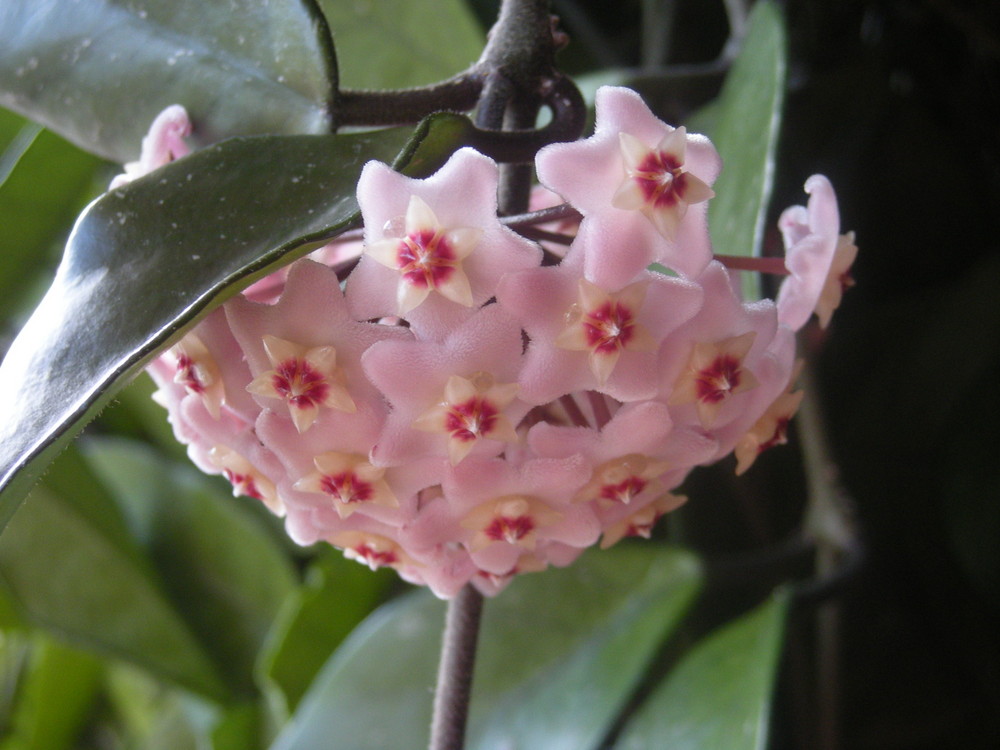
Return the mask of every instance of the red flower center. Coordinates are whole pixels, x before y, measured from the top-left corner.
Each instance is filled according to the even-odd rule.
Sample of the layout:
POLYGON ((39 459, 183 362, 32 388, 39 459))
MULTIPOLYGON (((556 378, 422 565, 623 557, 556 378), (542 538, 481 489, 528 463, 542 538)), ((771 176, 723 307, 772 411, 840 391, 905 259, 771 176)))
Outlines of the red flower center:
POLYGON ((646 487, 647 481, 637 476, 632 475, 628 477, 620 483, 603 485, 600 490, 599 497, 602 499, 620 502, 624 504, 628 503, 646 487))
POLYGON ((358 559, 363 560, 369 567, 374 568, 393 565, 398 563, 399 559, 397 554, 391 550, 381 551, 367 544, 363 543, 355 547, 353 550, 358 559))
POLYGON ((584 314, 582 321, 588 346, 594 351, 606 354, 625 348, 634 335, 635 329, 635 321, 632 312, 625 306, 617 301, 609 300, 598 308, 584 314))
POLYGON ((186 354, 180 354, 177 358, 177 377, 174 381, 183 385, 188 392, 195 394, 203 394, 206 390, 206 385, 201 379, 198 374, 197 364, 193 358, 186 354))
POLYGON ((302 408, 306 408, 320 404, 326 399, 329 391, 329 385, 324 375, 318 371, 302 358, 295 358, 286 360, 276 367, 272 380, 273 389, 291 405, 302 408))
POLYGON ((437 232, 430 229, 426 229, 409 234, 400 241, 397 259, 397 266, 405 280, 414 286, 434 288, 446 282, 455 270, 456 256, 448 241, 437 232))
POLYGON ((498 516, 483 530, 486 537, 495 541, 504 541, 510 543, 515 543, 529 534, 536 527, 533 518, 529 515, 522 515, 515 517, 498 516))
POLYGON ((714 404, 719 403, 727 399, 740 383, 742 375, 741 360, 731 355, 718 355, 711 365, 699 371, 695 377, 696 392, 698 400, 704 403, 714 404))
POLYGON ((264 501, 265 499, 263 495, 258 488, 253 477, 249 475, 240 473, 227 469, 223 469, 223 474, 240 494, 259 500, 264 501))
POLYGON ((777 445, 782 445, 787 443, 787 433, 790 422, 790 417, 784 417, 777 420, 775 430, 770 439, 764 442, 759 445, 758 452, 762 452, 777 445))
POLYGON ((670 154, 660 151, 651 151, 635 169, 633 177, 638 183, 647 203, 659 208, 673 206, 683 197, 685 186, 685 175, 676 159, 670 154))
POLYGON ((473 441, 490 432, 495 426, 499 412, 497 408, 489 401, 481 397, 475 396, 460 404, 449 406, 445 421, 445 428, 452 438, 461 441, 473 441))
POLYGON ((351 471, 330 475, 323 475, 320 480, 320 486, 323 492, 332 496, 343 503, 348 504, 369 501, 374 495, 374 490, 370 484, 361 480, 351 471))

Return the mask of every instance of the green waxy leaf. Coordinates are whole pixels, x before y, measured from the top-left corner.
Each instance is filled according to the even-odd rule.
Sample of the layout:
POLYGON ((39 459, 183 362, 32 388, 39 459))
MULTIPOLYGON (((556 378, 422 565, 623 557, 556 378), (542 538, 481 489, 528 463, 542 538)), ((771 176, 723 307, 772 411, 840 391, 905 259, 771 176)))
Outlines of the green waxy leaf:
POLYGON ((459 73, 477 60, 486 41, 466 2, 454 0, 318 0, 335 38, 342 86, 360 89, 403 88, 431 84, 459 73))
MULTIPOLYGON (((707 132, 722 156, 724 167, 714 187, 717 196, 710 201, 708 217, 715 252, 722 255, 760 256, 765 221, 772 188, 778 134, 780 127, 786 75, 786 43, 782 13, 772 0, 764 0, 755 4, 749 19, 749 26, 743 48, 728 75, 720 98, 693 117, 688 126, 690 130, 707 132)), ((761 297, 759 276, 745 272, 743 290, 745 298, 755 300, 761 297)))
MULTIPOLYGON (((674 626, 700 586, 700 572, 696 561, 686 553, 646 546, 590 553, 571 567, 520 577, 500 596, 485 603, 469 729, 468 748, 529 747, 582 750, 598 747, 660 642, 674 626)), ((331 745, 355 749, 419 746, 427 734, 445 606, 424 593, 396 602, 379 611, 346 642, 326 666, 285 733, 274 744, 271 750, 319 750, 331 745)))
POLYGON ((724 748, 728 750, 762 750, 766 748, 771 699, 781 647, 789 598, 787 591, 780 591, 773 598, 750 613, 718 630, 696 645, 678 664, 625 728, 615 746, 615 750, 643 750, 653 747, 662 747, 674 750, 703 750, 707 748, 724 748))
POLYGON ((417 177, 436 170, 463 139, 469 120, 452 114, 428 119, 408 144, 409 130, 399 129, 344 136, 281 136, 234 139, 184 158, 95 201, 77 222, 53 285, 12 346, 0 369, 0 389, 7 407, 0 423, 0 528, 10 516, 47 462, 144 364, 225 297, 316 246, 308 243, 332 237, 358 220, 355 187, 362 165, 370 159, 392 160, 402 146, 408 145, 395 166, 417 177))
MULTIPOLYGON (((47 482, 36 489, 31 500, 0 535, 0 579, 29 623, 57 634, 81 647, 132 662, 162 678, 217 700, 229 695, 207 654, 163 594, 152 567, 118 530, 125 525, 114 503, 91 492, 61 491, 47 482)), ((61 461, 51 475, 70 474, 61 461)), ((83 476, 84 484, 93 481, 83 476)))
POLYGON ((178 102, 187 108, 195 125, 194 142, 203 146, 233 135, 329 132, 329 109, 336 84, 336 70, 328 31, 312 3, 301 0, 229 0, 225 3, 190 0, 90 0, 72 3, 61 0, 10 0, 0 5, 0 104, 40 122, 87 150, 122 163, 138 157, 141 139, 154 117, 167 106, 178 102))

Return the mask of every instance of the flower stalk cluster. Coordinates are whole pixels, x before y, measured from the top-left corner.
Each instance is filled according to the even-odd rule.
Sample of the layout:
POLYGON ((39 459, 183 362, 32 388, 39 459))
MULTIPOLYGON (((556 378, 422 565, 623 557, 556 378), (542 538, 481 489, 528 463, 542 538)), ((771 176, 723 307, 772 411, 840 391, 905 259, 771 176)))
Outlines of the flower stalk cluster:
POLYGON ((366 165, 357 189, 365 226, 363 243, 332 245, 259 282, 215 311, 149 367, 177 436, 203 471, 226 475, 237 494, 256 498, 285 519, 287 531, 301 545, 325 540, 371 568, 386 567, 448 599, 469 582, 487 596, 498 593, 519 573, 568 564, 590 545, 611 546, 626 536, 648 536, 658 519, 686 501, 674 492, 693 468, 736 453, 738 472, 746 471, 762 450, 780 443, 799 402, 794 334, 817 308, 823 324, 837 302, 855 251, 852 235, 841 236, 835 194, 822 175, 808 180, 809 205, 790 208, 781 218, 787 274, 776 300, 743 301, 732 271, 714 258, 705 215, 722 162, 708 139, 660 123, 633 91, 606 87, 597 94, 597 132, 586 140, 549 145, 537 155, 538 204, 569 203, 582 217, 548 225, 546 231, 572 235, 571 243, 539 245, 506 227, 497 216, 497 164, 476 150, 462 149, 428 180, 409 180, 379 162, 366 165), (352 263, 343 286, 337 272, 352 263))

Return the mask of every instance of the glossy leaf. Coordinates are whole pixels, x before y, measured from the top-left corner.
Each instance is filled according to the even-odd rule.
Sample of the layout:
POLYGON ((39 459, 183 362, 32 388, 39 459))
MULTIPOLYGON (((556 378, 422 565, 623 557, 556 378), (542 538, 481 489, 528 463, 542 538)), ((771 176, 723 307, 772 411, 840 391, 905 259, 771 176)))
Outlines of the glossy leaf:
POLYGON ((369 613, 388 584, 392 583, 394 574, 388 570, 375 573, 343 557, 342 552, 328 548, 311 566, 302 589, 288 601, 261 654, 258 667, 259 681, 277 711, 284 716, 294 710, 321 668, 335 649, 369 613))
POLYGON ((90 719, 90 711, 99 694, 103 669, 100 661, 93 656, 67 647, 41 636, 35 636, 30 662, 18 690, 17 702, 10 733, 0 744, 0 750, 70 750, 76 746, 77 737, 90 719))
POLYGON ((194 141, 203 146, 233 135, 327 132, 336 74, 328 32, 312 3, 301 0, 232 0, 208 3, 191 0, 88 0, 79 3, 58 0, 9 0, 0 5, 0 104, 42 123, 89 151, 121 163, 137 158, 141 139, 154 117, 169 104, 180 103, 187 108, 195 124, 194 141))
MULTIPOLYGON (((723 171, 713 187, 717 195, 709 204, 709 222, 715 253, 742 256, 760 256, 764 228, 772 187, 784 95, 786 68, 786 40, 782 13, 772 0, 762 0, 753 6, 743 48, 728 75, 719 99, 693 118, 688 126, 691 131, 707 132, 723 158, 723 171)), ((745 273, 743 291, 747 299, 759 299, 761 295, 757 274, 745 273)))
POLYGON ((336 41, 341 85, 350 88, 371 89, 402 88, 430 84, 450 77, 464 70, 477 60, 485 44, 485 36, 469 9, 468 3, 457 0, 318 0, 336 41))
POLYGON ((645 750, 656 746, 675 750, 703 750, 707 748, 724 748, 728 750, 762 750, 766 749, 771 700, 782 643, 789 597, 786 591, 780 591, 772 599, 748 614, 712 633, 688 652, 625 728, 615 746, 615 750, 645 750))
MULTIPOLYGON (((591 553, 569 568, 522 576, 500 596, 486 602, 478 655, 469 730, 469 748, 526 747, 596 749, 637 682, 660 640, 671 630, 699 587, 700 573, 696 561, 686 553, 644 546, 591 553)), ((378 610, 334 655, 272 750, 319 750, 334 745, 354 749, 420 746, 426 737, 445 605, 422 592, 378 610)))
POLYGON ((174 466, 141 444, 123 440, 88 439, 81 446, 88 462, 122 507, 133 534, 156 567, 168 595, 207 650, 214 656, 219 669, 233 688, 246 694, 253 694, 253 669, 258 653, 282 604, 294 592, 295 574, 283 550, 256 521, 218 482, 184 466, 174 466))
POLYGON ((41 273, 50 272, 48 268, 55 243, 64 241, 72 220, 91 197, 95 174, 104 165, 99 159, 78 149, 49 131, 27 124, 0 158, 11 167, 6 179, 0 166, 0 256, 0 320, 6 319, 32 300, 26 298, 33 291, 31 282, 41 278, 41 273))
MULTIPOLYGON (((114 523, 94 523, 99 498, 93 495, 81 504, 81 494, 71 490, 65 494, 43 483, 5 529, 0 546, 0 576, 26 620, 37 627, 50 630, 82 647, 130 661, 162 678, 213 698, 221 699, 228 695, 211 661, 165 597, 150 566, 112 530, 123 523, 114 504, 106 497, 98 514, 105 519, 118 517, 114 523)), ((58 464, 52 475, 61 474, 58 464)))
MULTIPOLYGON (((373 158, 391 161, 411 133, 397 129, 346 136, 295 136, 234 139, 196 153, 96 200, 78 221, 51 289, 10 349, 0 369, 0 390, 7 405, 0 424, 0 528, 52 456, 153 356, 228 295, 312 248, 307 242, 332 237, 357 221, 355 185, 363 163, 373 158)), ((424 175, 438 168, 466 134, 467 119, 444 114, 426 121, 396 163, 409 174, 424 175)))

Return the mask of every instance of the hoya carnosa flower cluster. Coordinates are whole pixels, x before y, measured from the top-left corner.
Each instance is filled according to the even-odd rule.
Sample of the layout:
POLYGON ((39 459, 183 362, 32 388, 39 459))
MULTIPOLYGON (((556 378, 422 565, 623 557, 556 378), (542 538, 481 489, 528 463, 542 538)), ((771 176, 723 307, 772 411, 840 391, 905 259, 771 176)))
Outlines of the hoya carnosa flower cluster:
POLYGON ((802 395, 793 388, 796 371, 794 334, 818 306, 825 320, 856 249, 849 237, 840 237, 835 195, 825 177, 809 178, 809 206, 789 209, 781 218, 789 274, 776 301, 742 301, 728 269, 712 256, 705 212, 721 162, 709 140, 660 123, 632 91, 609 87, 598 92, 596 134, 587 140, 549 146, 536 158, 540 182, 584 215, 565 254, 559 257, 505 227, 496 216, 497 166, 472 149, 459 150, 439 172, 425 180, 407 179, 379 162, 366 165, 357 188, 365 225, 363 249, 343 288, 327 255, 300 261, 219 308, 149 367, 178 436, 202 470, 226 475, 237 494, 259 499, 286 519, 287 530, 299 544, 327 541, 372 568, 387 566, 447 598, 468 582, 493 595, 516 574, 569 563, 591 544, 607 547, 629 535, 647 536, 659 518, 685 501, 673 492, 692 468, 735 452, 742 473, 763 449, 780 442, 802 395), (656 262, 676 275, 648 270, 656 262))

